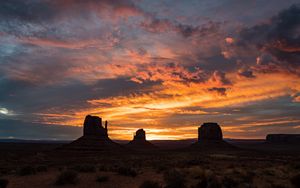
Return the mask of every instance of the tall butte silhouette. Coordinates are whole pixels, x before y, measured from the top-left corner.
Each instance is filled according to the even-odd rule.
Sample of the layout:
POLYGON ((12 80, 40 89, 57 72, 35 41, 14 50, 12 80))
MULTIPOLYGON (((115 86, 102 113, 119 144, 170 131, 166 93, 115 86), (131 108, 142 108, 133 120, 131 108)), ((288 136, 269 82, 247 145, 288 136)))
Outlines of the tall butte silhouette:
POLYGON ((108 135, 108 123, 109 122, 105 121, 105 125, 103 128, 102 123, 102 118, 95 116, 87 115, 85 118, 84 122, 83 131, 83 136, 82 136, 76 140, 69 144, 65 145, 62 149, 69 150, 90 151, 102 151, 113 150, 121 148, 121 146, 110 139, 108 135))
POLYGON ((138 150, 146 150, 157 149, 157 147, 148 141, 146 139, 146 132, 142 129, 138 129, 135 134, 132 141, 131 141, 125 146, 131 149, 138 150))
POLYGON ((235 147, 223 140, 223 136, 221 127, 216 123, 210 122, 205 122, 207 123, 203 123, 198 129, 198 141, 190 146, 194 149, 213 150, 223 150, 234 149, 235 147))

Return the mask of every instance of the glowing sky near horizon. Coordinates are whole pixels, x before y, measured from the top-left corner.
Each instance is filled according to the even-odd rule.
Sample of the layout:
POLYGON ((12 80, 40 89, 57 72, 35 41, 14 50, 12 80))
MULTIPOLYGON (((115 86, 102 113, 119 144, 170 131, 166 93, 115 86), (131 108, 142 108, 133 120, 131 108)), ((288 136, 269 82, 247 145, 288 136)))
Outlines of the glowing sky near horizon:
POLYGON ((148 139, 181 139, 197 137, 197 127, 204 122, 217 122, 222 126, 225 137, 236 138, 262 138, 269 133, 300 133, 300 5, 297 0, 251 1, 223 0, 184 1, 164 0, 86 0, 12 0, 0 2, 0 138, 12 138, 70 139, 79 136, 71 131, 61 133, 60 129, 82 126, 84 118, 87 114, 97 115, 109 121, 109 134, 112 139, 131 139, 135 130, 142 127, 146 130, 148 139), (49 129, 50 125, 56 129, 49 129))

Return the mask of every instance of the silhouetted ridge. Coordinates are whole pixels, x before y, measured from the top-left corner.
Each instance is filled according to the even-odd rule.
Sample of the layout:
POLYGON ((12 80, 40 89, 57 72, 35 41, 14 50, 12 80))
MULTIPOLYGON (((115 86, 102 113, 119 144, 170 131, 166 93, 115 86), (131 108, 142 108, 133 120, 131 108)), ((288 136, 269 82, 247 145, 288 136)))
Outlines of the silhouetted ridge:
POLYGON ((138 129, 135 134, 133 140, 128 143, 127 146, 129 148, 134 149, 141 150, 156 149, 157 147, 148 141, 146 139, 146 132, 142 129, 138 129))
POLYGON ((300 134, 268 134, 266 137, 266 141, 270 143, 288 144, 289 143, 300 143, 300 134))

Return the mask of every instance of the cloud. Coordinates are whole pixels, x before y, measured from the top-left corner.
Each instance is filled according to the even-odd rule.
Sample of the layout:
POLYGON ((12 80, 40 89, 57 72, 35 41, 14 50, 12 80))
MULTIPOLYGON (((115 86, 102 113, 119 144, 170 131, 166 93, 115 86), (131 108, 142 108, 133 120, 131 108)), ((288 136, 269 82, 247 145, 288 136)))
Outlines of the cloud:
MULTIPOLYGON (((268 54, 275 58, 273 61, 263 63, 265 67, 269 65, 269 68, 278 67, 281 69, 293 74, 300 75, 300 67, 298 62, 300 61, 300 37, 299 33, 300 21, 300 9, 299 5, 294 5, 289 8, 280 12, 280 13, 270 19, 267 23, 263 23, 255 26, 243 29, 240 33, 240 39, 237 43, 241 46, 246 46, 253 45, 263 54, 268 54)), ((258 56, 259 60, 259 64, 262 64, 262 58, 258 56)))
POLYGON ((220 71, 214 71, 210 79, 213 82, 218 83, 216 84, 221 86, 224 85, 231 85, 231 81, 227 78, 226 79, 226 74, 224 72, 220 71))
POLYGON ((144 84, 140 84, 130 81, 129 78, 120 78, 116 79, 103 79, 91 84, 87 84, 77 81, 73 81, 66 84, 38 85, 22 80, 0 79, 0 103, 6 108, 11 110, 7 111, 11 114, 12 112, 18 116, 30 119, 33 113, 55 113, 52 111, 58 111, 64 113, 70 112, 71 113, 78 111, 78 107, 80 109, 88 108, 88 104, 87 101, 96 98, 104 98, 116 96, 121 96, 135 93, 137 94, 145 92, 154 85, 158 84, 154 82, 145 82, 144 84), (22 93, 18 91, 22 89, 22 93))
POLYGON ((293 100, 295 102, 300 102, 300 94, 299 96, 295 96, 293 100))
POLYGON ((170 21, 169 19, 164 19, 153 18, 145 20, 141 23, 141 27, 145 29, 147 31, 154 33, 175 32, 186 38, 191 37, 189 36, 197 35, 202 37, 211 33, 214 33, 219 30, 220 23, 212 22, 212 21, 206 23, 200 26, 196 26, 184 24, 179 23, 170 21))
POLYGON ((19 120, 5 119, 0 119, 0 138, 4 139, 5 138, 26 139, 30 140, 34 139, 39 140, 72 140, 78 138, 82 133, 81 127, 68 126, 58 125, 51 125, 36 123, 28 122, 19 120))
POLYGON ((248 78, 255 78, 255 75, 254 75, 252 70, 250 70, 240 69, 238 72, 238 76, 248 78))
POLYGON ((137 72, 136 76, 132 78, 135 81, 141 82, 149 80, 152 81, 173 82, 189 83, 194 82, 203 82, 207 79, 207 75, 199 68, 195 67, 190 67, 190 69, 182 66, 177 63, 173 63, 173 62, 163 64, 154 62, 149 64, 143 65, 138 65, 137 72))
POLYGON ((23 40, 28 40, 45 41, 49 43, 61 46, 64 46, 71 42, 77 42, 82 40, 93 39, 100 35, 102 28, 110 28, 115 23, 126 19, 132 16, 143 16, 143 11, 136 6, 131 0, 123 1, 118 0, 114 1, 104 0, 99 1, 95 0, 89 0, 85 1, 77 0, 68 0, 64 1, 56 0, 43 0, 39 1, 33 0, 26 1, 18 0, 14 0, 10 1, 0 1, 0 32, 7 35, 14 36, 23 40), (84 22, 85 27, 81 27, 84 22))
POLYGON ((216 87, 212 87, 214 88, 209 88, 208 91, 212 92, 216 92, 218 94, 222 96, 226 96, 226 91, 227 89, 223 87, 218 88, 216 87))
MULTIPOLYGON (((19 124, 41 130, 50 130, 44 124, 81 126, 84 116, 91 113, 109 120, 112 125, 112 135, 119 138, 131 136, 134 129, 142 125, 150 130, 151 136, 179 138, 181 134, 187 137, 196 136, 193 126, 198 126, 201 121, 216 121, 228 128, 226 134, 232 129, 234 137, 250 128, 238 127, 242 123, 247 127, 251 122, 235 120, 257 117, 258 124, 253 126, 263 125, 264 116, 286 116, 285 122, 294 122, 295 114, 298 110, 299 78, 294 76, 299 73, 298 58, 298 37, 297 33, 298 21, 290 18, 298 18, 298 6, 292 7, 268 20, 267 17, 280 9, 283 4, 291 4, 277 1, 270 6, 251 6, 251 11, 242 15, 243 11, 242 7, 249 7, 251 3, 240 3, 230 4, 215 2, 207 9, 205 2, 195 2, 193 6, 185 2, 166 2, 110 0, 63 0, 31 0, 27 1, 13 0, 0 2, 0 88, 1 118, 9 118, 4 114, 10 111, 16 115, 8 117, 22 120, 19 124), (29 125, 28 121, 42 125, 41 129, 29 125), (174 9, 166 11, 164 9, 174 5, 174 9), (216 10, 221 10, 222 14, 215 14, 216 10), (280 104, 273 105, 278 99, 280 104), (273 101, 269 105, 265 101, 273 101), (167 132, 174 129, 174 133, 167 132)), ((45 133, 31 131, 36 135, 45 133)), ((6 131, 7 135, 15 135, 6 131)), ((259 130, 254 127, 251 131, 259 130)), ((282 126, 291 125, 287 123, 282 126)))
POLYGON ((0 117, 1 115, 6 116, 10 116, 15 115, 13 111, 6 109, 8 108, 2 108, 4 107, 1 108, 0 106, 0 117))
POLYGON ((25 22, 38 23, 43 23, 56 20, 57 19, 66 18, 67 15, 71 17, 74 15, 77 17, 77 10, 81 9, 81 13, 78 15, 85 16, 91 14, 91 10, 99 14, 103 12, 113 14, 117 14, 121 16, 139 15, 144 13, 131 1, 129 0, 124 1, 120 0, 116 0, 112 1, 108 0, 88 0, 84 1, 80 0, 67 0, 63 1, 57 0, 43 0, 39 1, 33 0, 24 1, 20 0, 13 0, 9 1, 1 1, 0 6, 0 17, 10 20, 21 20, 25 22))
POLYGON ((22 20, 28 22, 42 22, 46 20, 49 20, 54 19, 55 15, 56 15, 55 8, 54 4, 51 3, 51 1, 45 0, 39 1, 31 0, 27 1, 17 0, 13 0, 9 1, 1 1, 0 4, 0 17, 3 19, 14 21, 18 20, 22 20))

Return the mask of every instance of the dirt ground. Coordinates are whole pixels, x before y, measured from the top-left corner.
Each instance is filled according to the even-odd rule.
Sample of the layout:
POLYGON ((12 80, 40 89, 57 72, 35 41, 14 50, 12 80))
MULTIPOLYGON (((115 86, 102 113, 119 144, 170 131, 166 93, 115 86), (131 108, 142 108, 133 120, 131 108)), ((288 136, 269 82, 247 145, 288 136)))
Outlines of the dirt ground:
POLYGON ((86 152, 84 153, 76 151, 70 152, 63 152, 55 150, 53 146, 35 147, 38 145, 28 145, 21 150, 15 150, 11 147, 2 148, 0 159, 0 188, 2 179, 8 182, 7 188, 45 187, 104 187, 129 188, 140 187, 144 182, 149 180, 156 183, 157 187, 188 187, 192 188, 201 187, 254 187, 261 188, 286 187, 290 188, 295 187, 292 180, 300 173, 300 155, 292 153, 268 152, 240 149, 232 151, 208 151, 170 150, 162 150, 143 152, 130 152, 126 153, 120 152, 86 152), (63 185, 56 185, 60 175, 66 172, 71 171, 75 174, 76 182, 63 185), (30 146, 30 150, 25 148, 30 146))

